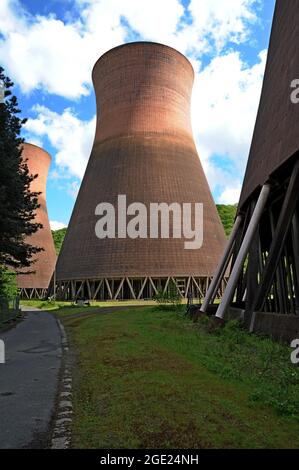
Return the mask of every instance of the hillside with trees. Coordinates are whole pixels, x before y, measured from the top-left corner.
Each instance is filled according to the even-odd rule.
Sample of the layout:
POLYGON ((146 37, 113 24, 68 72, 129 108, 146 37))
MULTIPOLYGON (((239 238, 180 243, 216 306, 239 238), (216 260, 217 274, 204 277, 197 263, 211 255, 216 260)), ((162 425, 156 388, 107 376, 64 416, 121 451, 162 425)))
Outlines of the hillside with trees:
POLYGON ((66 232, 67 228, 63 228, 58 230, 52 231, 52 234, 56 251, 57 255, 59 254, 61 248, 66 232))
POLYGON ((237 209, 237 205, 217 205, 217 209, 225 231, 226 235, 229 236, 233 227, 237 209))

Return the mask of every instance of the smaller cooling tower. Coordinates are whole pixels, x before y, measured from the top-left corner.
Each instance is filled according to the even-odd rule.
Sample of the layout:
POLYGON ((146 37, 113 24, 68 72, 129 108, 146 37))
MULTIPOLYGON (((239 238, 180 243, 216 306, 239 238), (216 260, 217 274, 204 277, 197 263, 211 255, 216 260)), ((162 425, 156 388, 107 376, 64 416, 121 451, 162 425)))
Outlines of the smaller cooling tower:
POLYGON ((35 271, 31 274, 19 274, 17 277, 18 286, 21 290, 21 297, 26 298, 43 297, 46 293, 53 273, 56 261, 56 254, 50 227, 47 210, 46 201, 46 184, 48 172, 51 161, 51 157, 47 152, 35 145, 24 143, 22 155, 24 160, 27 159, 27 164, 30 174, 39 175, 31 184, 31 190, 34 192, 42 192, 39 196, 39 202, 40 206, 36 212, 35 222, 42 224, 43 228, 30 236, 26 239, 26 243, 42 248, 44 250, 35 255, 35 261, 30 268, 23 269, 26 271, 35 271))

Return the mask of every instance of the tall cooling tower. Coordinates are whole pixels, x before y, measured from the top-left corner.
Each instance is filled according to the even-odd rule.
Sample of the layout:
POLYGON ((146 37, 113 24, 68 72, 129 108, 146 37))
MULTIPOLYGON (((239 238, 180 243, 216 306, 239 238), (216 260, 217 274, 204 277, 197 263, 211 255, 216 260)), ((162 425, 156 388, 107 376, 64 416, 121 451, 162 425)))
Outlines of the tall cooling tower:
POLYGON ((48 172, 51 160, 51 156, 45 151, 37 146, 27 143, 23 144, 22 158, 27 160, 27 164, 30 174, 39 175, 31 184, 30 189, 34 192, 41 192, 38 198, 40 206, 37 210, 34 222, 43 224, 43 228, 31 235, 26 239, 26 243, 45 249, 34 256, 35 262, 28 268, 23 270, 33 272, 30 274, 19 274, 17 277, 18 286, 21 290, 21 296, 24 298, 41 298, 45 296, 53 273, 56 261, 56 254, 50 227, 47 210, 46 201, 46 184, 48 172))
POLYGON ((247 199, 273 175, 280 171, 284 166, 291 165, 290 159, 295 160, 299 147, 299 117, 298 92, 296 93, 297 103, 293 103, 291 98, 292 92, 299 88, 299 55, 297 46, 299 38, 299 5, 297 0, 277 0, 273 22, 266 69, 260 103, 243 186, 240 202, 240 208, 244 207, 247 199))
MULTIPOLYGON (((299 54, 298 50, 299 32, 299 2, 295 0, 277 0, 276 4, 263 86, 248 162, 239 205, 235 228, 227 252, 227 260, 223 258, 215 277, 221 280, 221 268, 226 264, 233 249, 232 270, 227 287, 217 313, 217 317, 222 318, 232 303, 241 308, 251 329, 264 327, 272 321, 260 312, 299 315, 299 54)), ((288 316, 286 315, 282 321, 279 315, 272 320, 278 326, 277 330, 282 338, 288 316)), ((213 298, 208 295, 205 304, 213 298)))
POLYGON ((225 244, 225 235, 194 144, 190 119, 190 101, 194 75, 192 67, 188 60, 174 49, 157 43, 137 42, 116 47, 105 54, 97 61, 93 70, 93 80, 97 102, 97 125, 93 148, 57 264, 58 295, 63 298, 83 296, 87 298, 150 298, 160 288, 166 291, 169 285, 175 283, 182 297, 192 291, 200 296, 204 293, 225 244), (149 207, 149 203, 204 203, 204 243, 200 250, 185 250, 181 239, 140 239, 120 238, 99 240, 95 234, 96 217, 95 210, 98 203, 107 202, 117 207, 118 195, 126 195, 128 205, 138 201, 149 207))

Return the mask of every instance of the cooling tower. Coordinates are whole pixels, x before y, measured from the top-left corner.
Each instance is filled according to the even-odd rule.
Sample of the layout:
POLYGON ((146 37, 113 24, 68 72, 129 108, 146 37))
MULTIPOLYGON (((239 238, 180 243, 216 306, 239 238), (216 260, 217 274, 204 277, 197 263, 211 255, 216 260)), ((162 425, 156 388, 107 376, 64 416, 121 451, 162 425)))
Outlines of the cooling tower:
POLYGON ((35 262, 28 268, 23 270, 32 272, 32 274, 21 274, 17 276, 17 280, 18 286, 21 290, 21 296, 24 298, 41 298, 45 296, 54 270, 56 259, 56 254, 50 227, 47 210, 46 201, 46 184, 48 171, 51 161, 51 157, 47 152, 35 145, 24 143, 22 154, 23 160, 27 159, 27 164, 30 174, 39 176, 32 181, 30 189, 34 192, 40 192, 38 199, 40 206, 37 210, 34 222, 43 224, 43 228, 31 235, 26 239, 26 243, 45 249, 34 256, 35 262))
POLYGON ((294 89, 290 87, 294 80, 299 78, 299 56, 297 47, 299 36, 298 26, 299 14, 298 0, 277 0, 273 23, 266 68, 260 103, 244 182, 240 203, 240 208, 255 190, 266 182, 269 177, 280 171, 283 166, 287 164, 290 159, 294 159, 299 147, 299 105, 294 105, 291 100, 291 94, 294 89))
POLYGON ((188 60, 174 49, 157 43, 137 42, 116 47, 105 54, 98 60, 93 69, 93 79, 97 104, 97 122, 95 138, 91 154, 57 264, 58 295, 62 297, 109 298, 150 298, 159 289, 167 290, 170 281, 175 283, 182 296, 193 290, 202 296, 214 270, 225 243, 225 235, 194 144, 190 119, 190 101, 194 75, 192 67, 188 60), (140 201, 148 208, 151 203, 204 203, 204 240, 202 248, 197 250, 186 250, 181 239, 125 238, 105 239, 99 240, 95 234, 96 217, 95 210, 98 203, 107 202, 116 207, 119 195, 126 195, 127 205, 140 201))
MULTIPOLYGON (((219 265, 213 281, 215 287, 221 279, 221 272, 232 255, 232 269, 226 290, 216 315, 222 319, 231 303, 245 311, 245 318, 252 331, 262 322, 270 324, 272 320, 267 320, 267 316, 261 316, 260 312, 299 315, 299 223, 298 214, 299 180, 299 54, 297 45, 299 40, 299 5, 297 0, 277 0, 273 22, 267 62, 259 107, 234 231, 228 245, 226 252, 219 265), (256 323, 257 314, 259 319, 256 323)), ((279 332, 283 335, 288 315, 285 315, 278 328, 279 332)), ((205 307, 214 297, 209 291, 205 303, 205 307)))

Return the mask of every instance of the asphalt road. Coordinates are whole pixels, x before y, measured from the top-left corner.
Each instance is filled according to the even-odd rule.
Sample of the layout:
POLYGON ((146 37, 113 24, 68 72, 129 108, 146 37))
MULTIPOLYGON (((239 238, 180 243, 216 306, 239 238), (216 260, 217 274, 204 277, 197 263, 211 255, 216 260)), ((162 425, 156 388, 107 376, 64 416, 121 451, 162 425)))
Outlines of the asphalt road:
POLYGON ((54 410, 62 355, 60 330, 54 317, 48 313, 35 311, 31 308, 25 314, 25 319, 14 328, 4 333, 0 333, 0 339, 4 340, 5 344, 6 360, 5 364, 0 364, 0 449, 10 448, 45 448, 48 444, 50 423, 54 410))

